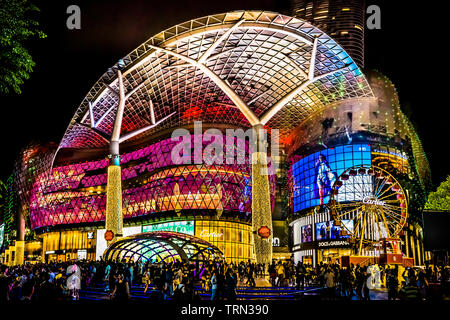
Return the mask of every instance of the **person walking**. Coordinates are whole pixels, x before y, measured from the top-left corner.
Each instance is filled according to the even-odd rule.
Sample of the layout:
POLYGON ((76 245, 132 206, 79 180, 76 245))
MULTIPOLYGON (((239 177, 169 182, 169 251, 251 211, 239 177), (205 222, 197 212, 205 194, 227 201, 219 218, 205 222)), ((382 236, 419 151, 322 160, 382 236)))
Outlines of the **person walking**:
POLYGON ((296 270, 297 290, 304 290, 305 280, 306 273, 306 269, 301 261, 297 263, 296 270))
POLYGON ((370 280, 371 274, 367 272, 367 268, 366 267, 363 271, 362 277, 363 283, 363 299, 366 300, 370 300, 370 292, 369 283, 368 283, 370 280))
POLYGON ((146 293, 151 283, 151 275, 149 267, 148 269, 146 269, 143 275, 142 281, 143 281, 145 287, 144 288, 144 293, 146 293))
POLYGON ((115 287, 113 291, 110 295, 110 298, 115 301, 121 302, 125 302, 129 300, 130 298, 129 286, 128 281, 127 281, 122 273, 117 274, 117 279, 115 283, 115 287))
POLYGON ((111 270, 111 266, 112 265, 108 264, 107 265, 105 268, 104 277, 103 279, 105 284, 104 291, 106 292, 110 290, 110 285, 109 287, 110 282, 111 270))
POLYGON ((251 262, 247 268, 247 285, 248 283, 250 287, 255 287, 256 285, 255 278, 254 280, 254 275, 255 269, 254 271, 254 266, 251 262))
POLYGON ((327 269, 324 275, 326 290, 326 296, 331 300, 335 298, 335 274, 331 268, 327 268, 327 269))
POLYGON ((218 274, 217 270, 214 270, 211 279, 211 301, 216 301, 217 299, 218 280, 218 274))
POLYGON ((279 263, 276 270, 277 274, 277 281, 276 285, 277 287, 281 287, 283 285, 285 277, 285 270, 284 263, 283 265, 280 261, 279 263))
POLYGON ((422 300, 419 289, 415 280, 415 278, 410 278, 409 276, 409 281, 400 291, 400 296, 402 300, 411 301, 418 301, 422 300))
POLYGON ((9 268, 5 265, 0 265, 0 304, 9 301, 9 279, 7 275, 8 269, 9 268))
POLYGON ((233 270, 229 268, 228 270, 227 270, 225 282, 226 280, 226 299, 230 301, 235 301, 236 299, 237 278, 237 277, 233 270))
POLYGON ((399 283, 398 282, 398 278, 395 273, 396 272, 392 269, 386 269, 386 286, 388 290, 388 300, 396 300, 398 297, 398 287, 399 283))

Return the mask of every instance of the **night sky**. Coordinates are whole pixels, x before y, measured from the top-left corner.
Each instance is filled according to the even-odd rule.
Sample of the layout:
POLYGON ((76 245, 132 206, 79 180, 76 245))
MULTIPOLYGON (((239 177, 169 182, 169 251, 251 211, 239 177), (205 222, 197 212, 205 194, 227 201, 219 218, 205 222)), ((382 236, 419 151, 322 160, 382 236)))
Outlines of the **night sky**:
MULTIPOLYGON (((177 0, 155 1, 151 0, 105 1, 41 1, 33 0, 41 10, 39 17, 41 27, 48 37, 28 44, 36 63, 35 71, 23 87, 23 93, 19 96, 0 97, 1 119, 0 133, 3 138, 0 178, 4 179, 12 172, 13 162, 21 148, 31 141, 53 141, 59 143, 77 107, 91 87, 105 71, 120 59, 156 33, 181 22, 206 15, 242 9, 252 9, 288 12, 289 0, 229 0, 225 1, 203 0, 177 0), (81 30, 67 30, 66 25, 66 7, 74 3, 81 7, 81 30)), ((378 70, 390 78, 397 88, 403 110, 409 115, 421 138, 432 168, 433 182, 436 186, 450 174, 450 167, 446 158, 450 124, 447 94, 449 90, 443 75, 449 72, 445 48, 447 24, 446 10, 437 10, 435 6, 416 6, 411 1, 367 1, 367 5, 378 4, 381 8, 381 30, 366 30, 366 68, 378 70)))

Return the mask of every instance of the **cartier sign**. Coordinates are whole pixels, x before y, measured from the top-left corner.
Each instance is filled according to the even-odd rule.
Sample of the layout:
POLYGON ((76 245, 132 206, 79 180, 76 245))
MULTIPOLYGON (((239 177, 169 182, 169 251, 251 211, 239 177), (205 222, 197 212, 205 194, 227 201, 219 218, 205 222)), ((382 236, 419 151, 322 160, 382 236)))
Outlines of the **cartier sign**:
POLYGON ((386 205, 385 201, 377 200, 379 199, 374 199, 370 197, 365 197, 363 198, 363 202, 364 204, 368 204, 384 206, 386 205))

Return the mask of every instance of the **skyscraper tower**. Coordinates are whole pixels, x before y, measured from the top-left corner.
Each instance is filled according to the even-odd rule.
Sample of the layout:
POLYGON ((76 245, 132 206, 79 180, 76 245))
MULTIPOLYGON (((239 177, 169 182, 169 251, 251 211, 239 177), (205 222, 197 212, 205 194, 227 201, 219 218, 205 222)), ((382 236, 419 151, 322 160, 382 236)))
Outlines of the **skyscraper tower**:
POLYGON ((365 15, 365 0, 292 0, 291 12, 294 17, 308 21, 325 32, 339 43, 353 59, 359 67, 364 68, 364 37, 365 15))

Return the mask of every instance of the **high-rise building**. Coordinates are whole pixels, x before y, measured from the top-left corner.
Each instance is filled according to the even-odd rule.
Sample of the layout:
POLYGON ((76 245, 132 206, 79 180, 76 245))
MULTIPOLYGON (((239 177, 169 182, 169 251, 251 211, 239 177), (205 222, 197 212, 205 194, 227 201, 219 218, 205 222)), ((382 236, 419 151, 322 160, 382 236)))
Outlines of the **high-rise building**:
POLYGON ((325 32, 334 39, 344 48, 357 64, 359 67, 364 68, 364 42, 365 0, 292 0, 292 16, 297 18, 306 20, 325 32))

